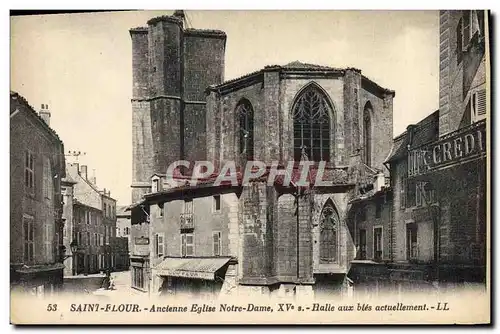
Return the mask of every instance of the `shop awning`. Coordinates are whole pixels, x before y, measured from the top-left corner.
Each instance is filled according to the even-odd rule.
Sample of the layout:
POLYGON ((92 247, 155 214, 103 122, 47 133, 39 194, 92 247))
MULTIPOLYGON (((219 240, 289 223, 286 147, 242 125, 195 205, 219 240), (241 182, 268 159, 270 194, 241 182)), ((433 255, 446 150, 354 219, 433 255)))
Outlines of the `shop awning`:
POLYGON ((215 280, 215 273, 229 262, 233 258, 229 257, 219 257, 215 258, 165 258, 160 264, 156 266, 157 274, 161 276, 168 276, 200 279, 211 280, 215 280))

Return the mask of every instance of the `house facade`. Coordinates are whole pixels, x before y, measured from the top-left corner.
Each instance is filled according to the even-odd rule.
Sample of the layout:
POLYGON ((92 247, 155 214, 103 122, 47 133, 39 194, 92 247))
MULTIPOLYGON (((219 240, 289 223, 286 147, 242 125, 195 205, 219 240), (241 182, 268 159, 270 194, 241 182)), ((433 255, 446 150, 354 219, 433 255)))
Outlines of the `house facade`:
MULTIPOLYGON (((488 136, 489 74, 486 67, 489 61, 487 22, 487 12, 475 10, 446 11, 440 11, 440 74, 439 109, 416 124, 409 125, 404 133, 395 138, 393 147, 386 163, 391 174, 392 208, 389 224, 390 237, 384 249, 389 254, 388 258, 373 264, 355 264, 350 275, 365 283, 363 287, 369 286, 399 291, 447 290, 466 285, 476 285, 484 288, 488 278, 486 268, 488 243, 486 203, 488 178, 487 169, 488 136)), ((372 244, 368 248, 376 247, 372 244)))
POLYGON ((117 206, 116 213, 117 220, 116 223, 116 239, 122 239, 117 246, 118 253, 117 266, 124 269, 129 269, 130 263, 130 251, 132 247, 131 232, 131 216, 130 211, 126 211, 127 206, 117 206))
MULTIPOLYGON (((76 163, 68 163, 67 174, 72 183, 72 203, 71 214, 72 228, 65 233, 72 236, 65 239, 68 244, 64 244, 67 250, 71 248, 71 242, 76 241, 77 251, 71 259, 65 260, 72 263, 71 270, 66 270, 73 275, 97 273, 106 270, 114 270, 117 251, 113 240, 116 235, 116 200, 112 198, 106 189, 100 190, 97 186, 95 177, 88 177, 87 166, 76 163)), ((65 206, 65 214, 69 216, 70 212, 69 206, 65 206)), ((69 191, 66 196, 69 197, 69 191)))
MULTIPOLYGON (((409 139, 410 148, 406 165, 407 184, 416 184, 416 206, 422 201, 424 206, 430 206, 429 215, 434 223, 432 228, 433 246, 428 258, 432 263, 433 271, 432 276, 434 281, 445 284, 479 283, 484 285, 486 281, 487 240, 486 201, 488 177, 487 170, 488 137, 489 79, 490 75, 488 70, 489 56, 488 11, 472 10, 451 11, 440 11, 440 100, 438 138, 430 143, 418 147, 413 143, 411 133, 409 139)), ((421 243, 420 235, 417 224, 417 244, 421 243)), ((420 259, 424 255, 416 254, 420 259)), ((416 225, 418 219, 413 219, 416 225)))
POLYGON ((36 112, 22 96, 12 91, 10 97, 10 267, 11 289, 36 295, 45 295, 61 289, 63 282, 63 268, 60 249, 62 242, 62 212, 61 179, 65 177, 64 147, 62 142, 56 133, 50 127, 50 113, 47 105, 43 104, 40 112, 36 112))
POLYGON ((73 214, 74 206, 74 185, 78 182, 74 181, 68 174, 62 179, 61 186, 61 190, 63 206, 62 214, 64 222, 63 233, 63 248, 65 256, 64 263, 65 266, 64 271, 64 276, 69 276, 76 275, 76 268, 74 256, 71 252, 71 244, 73 240, 75 225, 74 212, 73 214))

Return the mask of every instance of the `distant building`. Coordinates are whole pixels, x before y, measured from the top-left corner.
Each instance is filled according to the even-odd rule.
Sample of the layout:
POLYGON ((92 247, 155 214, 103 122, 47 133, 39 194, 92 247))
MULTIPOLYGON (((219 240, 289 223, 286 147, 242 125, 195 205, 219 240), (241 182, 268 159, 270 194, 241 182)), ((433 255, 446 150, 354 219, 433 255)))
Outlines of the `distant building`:
POLYGON ((10 266, 11 288, 37 295, 47 294, 60 289, 63 283, 63 268, 60 247, 62 243, 62 212, 61 181, 65 176, 64 146, 55 131, 50 128, 50 113, 47 105, 43 104, 38 114, 22 96, 12 91, 10 97, 10 266))
POLYGON ((130 251, 131 247, 131 216, 130 211, 127 211, 127 206, 117 206, 117 210, 116 214, 117 218, 116 227, 116 237, 123 237, 127 238, 128 242, 128 248, 130 251))
POLYGON ((67 174, 65 178, 62 179, 61 186, 61 190, 63 206, 63 218, 64 222, 63 233, 63 249, 67 257, 64 261, 65 268, 64 269, 64 276, 70 276, 76 274, 76 266, 74 266, 73 261, 74 258, 71 253, 71 244, 73 240, 75 222, 74 219, 74 191, 73 187, 77 182, 74 180, 67 174))
POLYGON ((487 276, 486 270, 487 234, 486 214, 487 160, 487 108, 490 91, 487 80, 490 75, 486 63, 490 58, 486 41, 488 34, 486 25, 488 12, 481 10, 445 10, 440 12, 440 68, 439 113, 435 115, 432 127, 436 136, 423 145, 418 145, 420 135, 415 126, 408 127, 402 145, 408 147, 407 160, 397 164, 395 176, 395 218, 399 222, 396 237, 396 244, 401 246, 395 250, 395 259, 399 261, 417 260, 429 264, 428 276, 436 283, 444 286, 468 283, 485 283, 487 276), (405 245, 416 244, 416 253, 405 245))
POLYGON ((70 249, 72 240, 77 242, 77 252, 73 257, 75 262, 72 266, 71 272, 77 274, 87 274, 96 273, 105 270, 114 270, 116 258, 115 259, 116 251, 114 248, 116 244, 113 240, 116 232, 116 200, 110 197, 110 192, 105 189, 101 191, 97 186, 95 177, 89 178, 87 174, 87 166, 76 163, 68 164, 67 174, 74 183, 73 188, 72 226, 71 231, 66 231, 67 235, 71 235, 73 238, 66 238, 65 249, 70 249))
POLYGON ((130 211, 126 211, 127 206, 118 206, 116 216, 117 216, 116 229, 116 239, 118 240, 117 251, 117 268, 121 268, 123 270, 128 270, 130 263, 131 237, 131 218, 130 211))

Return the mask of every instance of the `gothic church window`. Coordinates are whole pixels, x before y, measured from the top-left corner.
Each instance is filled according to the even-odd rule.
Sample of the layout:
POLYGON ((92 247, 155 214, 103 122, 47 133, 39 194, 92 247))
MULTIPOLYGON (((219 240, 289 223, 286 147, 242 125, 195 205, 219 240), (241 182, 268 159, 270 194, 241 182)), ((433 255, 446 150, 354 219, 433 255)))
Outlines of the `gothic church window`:
POLYGON ((332 202, 327 202, 324 207, 321 214, 320 229, 320 263, 323 264, 333 263, 337 262, 338 248, 338 241, 337 237, 338 235, 339 219, 336 211, 333 206, 332 202))
POLYGON ((239 156, 248 161, 253 160, 254 148, 254 114, 253 109, 251 104, 248 100, 244 99, 239 102, 236 108, 236 114, 238 119, 239 129, 239 156))
POLYGON ((303 158, 313 161, 330 161, 330 115, 333 109, 328 100, 327 96, 315 84, 311 84, 300 93, 295 102, 292 109, 294 134, 294 160, 299 161, 303 158))

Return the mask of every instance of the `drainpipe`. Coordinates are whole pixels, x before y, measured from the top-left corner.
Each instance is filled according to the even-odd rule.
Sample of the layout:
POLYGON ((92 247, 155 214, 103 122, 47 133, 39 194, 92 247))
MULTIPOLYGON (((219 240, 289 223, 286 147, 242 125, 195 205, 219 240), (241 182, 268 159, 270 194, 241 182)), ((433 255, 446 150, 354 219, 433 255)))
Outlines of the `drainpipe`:
POLYGON ((300 240, 299 237, 300 217, 299 215, 300 211, 300 190, 298 190, 296 196, 297 207, 296 232, 296 254, 297 258, 296 265, 296 270, 297 280, 299 279, 300 269, 300 257, 299 244, 300 240))
MULTIPOLYGON (((434 269, 433 267, 434 280, 437 281, 439 280, 439 219, 438 214, 439 202, 435 203, 430 203, 426 195, 424 197, 433 225, 433 263, 434 269)), ((425 194, 425 188, 420 189, 421 193, 425 194)))

